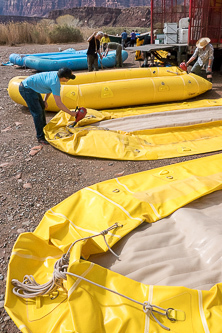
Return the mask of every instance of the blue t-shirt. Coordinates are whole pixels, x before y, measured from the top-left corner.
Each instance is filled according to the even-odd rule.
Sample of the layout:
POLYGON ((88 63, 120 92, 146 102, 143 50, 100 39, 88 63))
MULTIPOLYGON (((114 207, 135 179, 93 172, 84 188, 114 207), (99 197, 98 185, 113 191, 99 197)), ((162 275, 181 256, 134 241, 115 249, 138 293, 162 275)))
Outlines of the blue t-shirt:
POLYGON ((30 76, 24 80, 22 82, 25 88, 30 88, 38 93, 45 94, 52 93, 53 95, 60 96, 60 90, 61 86, 58 75, 57 76, 57 71, 54 71, 50 72, 44 72, 40 73, 30 76))
POLYGON ((123 40, 127 39, 127 33, 125 32, 124 31, 121 35, 121 36, 123 40))
POLYGON ((132 32, 131 35, 131 39, 134 40, 136 39, 136 35, 135 32, 132 32))

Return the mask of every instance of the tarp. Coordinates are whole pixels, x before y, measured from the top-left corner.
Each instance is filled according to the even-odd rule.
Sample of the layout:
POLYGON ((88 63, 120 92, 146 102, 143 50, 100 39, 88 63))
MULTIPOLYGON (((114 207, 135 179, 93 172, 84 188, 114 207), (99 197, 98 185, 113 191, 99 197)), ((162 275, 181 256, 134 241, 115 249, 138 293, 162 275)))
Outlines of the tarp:
MULTIPOLYGON (((40 330, 45 333, 85 332, 124 333, 165 332, 168 328, 175 333, 221 333, 222 302, 221 295, 222 290, 221 277, 221 251, 212 248, 214 241, 220 246, 221 232, 221 214, 215 215, 213 207, 221 204, 221 196, 215 200, 212 195, 208 204, 213 206, 203 224, 199 219, 199 214, 190 215, 192 207, 186 223, 186 213, 180 214, 178 209, 206 195, 222 190, 222 154, 163 167, 102 182, 82 189, 54 207, 48 210, 37 228, 34 232, 21 234, 16 242, 11 255, 8 271, 5 308, 20 330, 24 333, 36 333, 40 330), (93 255, 105 252, 122 238, 144 223, 156 222, 164 225, 158 229, 147 228, 151 230, 159 230, 159 243, 150 234, 150 251, 155 250, 157 262, 160 255, 158 248, 171 243, 170 257, 180 261, 180 249, 173 245, 179 244, 183 228, 187 236, 185 243, 187 248, 193 243, 193 248, 188 255, 195 257, 199 249, 200 259, 196 258, 195 266, 201 260, 209 264, 209 276, 211 276, 211 263, 219 270, 217 276, 210 281, 215 285, 209 290, 206 286, 209 281, 205 281, 205 291, 181 286, 167 286, 155 284, 145 284, 131 279, 93 263, 88 258, 93 255), (61 272, 67 272, 62 283, 61 278, 55 279, 59 289, 48 294, 28 299, 20 298, 12 292, 12 279, 22 281, 26 274, 33 276, 37 283, 42 284, 51 281, 56 261, 70 249, 69 266, 64 266, 61 272), (176 225, 180 230, 167 232, 163 219, 174 212, 185 220, 176 225), (164 237, 160 235, 163 229, 164 237), (76 242, 72 248, 69 246, 76 242)), ((167 267, 168 253, 162 259, 167 270, 164 274, 170 279, 171 274, 170 263, 167 267)), ((202 277, 197 269, 195 286, 202 283, 202 277)), ((157 276, 161 276, 161 267, 156 266, 157 276)), ((191 268, 188 264, 188 275, 191 268)), ((146 266, 150 266, 147 258, 146 266)), ((137 265, 140 261, 138 256, 137 265)))
POLYGON ((88 156, 113 159, 126 160, 151 160, 191 155, 221 150, 222 132, 222 99, 215 100, 206 100, 150 106, 113 110, 99 111, 88 109, 87 117, 81 121, 76 127, 72 128, 68 127, 75 121, 69 115, 61 111, 47 124, 44 130, 46 138, 54 147, 71 155, 88 156))

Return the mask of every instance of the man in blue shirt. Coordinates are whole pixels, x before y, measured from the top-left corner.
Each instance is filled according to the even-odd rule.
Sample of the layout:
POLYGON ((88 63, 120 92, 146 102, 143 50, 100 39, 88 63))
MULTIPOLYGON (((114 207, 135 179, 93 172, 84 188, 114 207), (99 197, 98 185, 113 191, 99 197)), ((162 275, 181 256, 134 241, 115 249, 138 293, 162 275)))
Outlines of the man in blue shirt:
POLYGON ((121 35, 122 41, 121 40, 122 44, 122 48, 125 48, 126 47, 127 39, 127 34, 126 30, 124 30, 121 35))
POLYGON ((76 111, 71 111, 62 103, 60 95, 61 82, 67 82, 71 79, 75 79, 75 75, 72 73, 71 69, 63 67, 57 72, 54 71, 50 72, 44 72, 40 73, 30 76, 21 82, 19 87, 19 91, 26 103, 33 118, 38 142, 42 144, 49 144, 45 139, 43 129, 46 124, 45 112, 45 108, 48 106, 47 101, 51 93, 52 93, 56 104, 60 110, 64 111, 72 116, 76 116, 76 111), (41 94, 45 94, 44 102, 41 94))

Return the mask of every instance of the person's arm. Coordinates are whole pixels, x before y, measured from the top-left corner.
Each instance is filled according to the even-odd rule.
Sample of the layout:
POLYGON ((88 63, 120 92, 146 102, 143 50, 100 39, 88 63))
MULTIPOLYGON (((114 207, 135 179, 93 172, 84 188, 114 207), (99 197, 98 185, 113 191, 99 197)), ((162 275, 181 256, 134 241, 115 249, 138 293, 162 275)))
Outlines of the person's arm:
POLYGON ((105 51, 104 56, 105 57, 106 57, 109 51, 108 45, 105 51))
POLYGON ((45 108, 49 107, 48 106, 48 105, 47 101, 49 97, 51 94, 52 93, 49 93, 45 95, 44 100, 45 108))
POLYGON ((87 40, 87 42, 90 42, 91 41, 94 36, 95 38, 96 32, 94 32, 87 40))
POLYGON ((207 71, 212 71, 212 65, 214 57, 214 51, 213 47, 210 47, 209 56, 208 64, 207 71))
POLYGON ((193 55, 191 57, 186 63, 186 67, 187 66, 198 57, 198 48, 196 48, 193 55))
POLYGON ((101 61, 103 57, 103 56, 98 48, 97 53, 99 54, 101 61))
POLYGON ((72 111, 67 108, 62 102, 61 97, 56 95, 53 95, 55 102, 59 109, 65 112, 74 117, 75 115, 76 117, 76 111, 72 111))
POLYGON ((212 59, 209 59, 208 62, 207 71, 211 72, 212 70, 212 59))
POLYGON ((189 66, 190 63, 196 59, 193 55, 186 63, 186 66, 189 66))

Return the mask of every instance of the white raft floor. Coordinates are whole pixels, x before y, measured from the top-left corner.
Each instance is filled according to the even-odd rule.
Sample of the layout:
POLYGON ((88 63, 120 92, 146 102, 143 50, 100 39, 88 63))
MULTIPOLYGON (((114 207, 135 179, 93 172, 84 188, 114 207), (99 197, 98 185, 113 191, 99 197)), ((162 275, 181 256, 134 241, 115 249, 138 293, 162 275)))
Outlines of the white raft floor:
POLYGON ((92 125, 101 128, 106 128, 115 131, 119 130, 127 132, 132 132, 142 130, 157 128, 184 126, 210 122, 215 121, 222 120, 222 109, 221 105, 216 107, 211 107, 179 110, 160 112, 153 113, 133 116, 123 118, 119 118, 98 122, 92 125))
POLYGON ((121 256, 119 261, 111 252, 91 256, 89 260, 111 270, 137 281, 150 285, 183 286, 195 289, 208 290, 214 285, 222 281, 222 253, 221 249, 222 239, 222 191, 216 191, 195 201, 176 211, 170 216, 152 224, 144 223, 121 240, 113 247, 114 252, 121 256))

